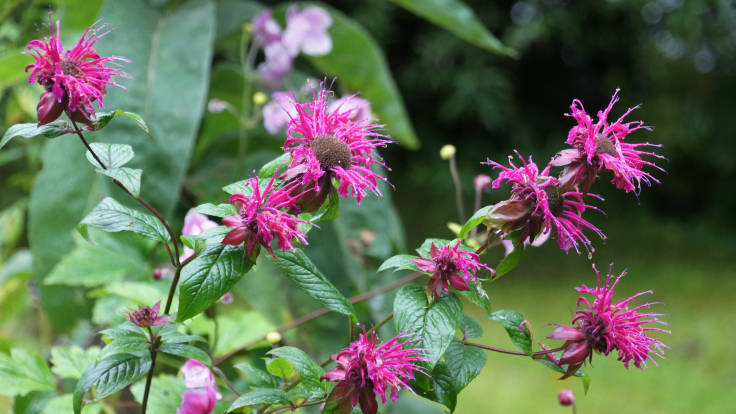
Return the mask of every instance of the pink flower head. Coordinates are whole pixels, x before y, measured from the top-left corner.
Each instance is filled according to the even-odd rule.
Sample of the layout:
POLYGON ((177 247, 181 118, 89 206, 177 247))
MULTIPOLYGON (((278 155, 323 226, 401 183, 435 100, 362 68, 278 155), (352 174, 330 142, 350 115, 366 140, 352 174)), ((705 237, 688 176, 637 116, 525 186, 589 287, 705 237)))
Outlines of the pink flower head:
POLYGON ((296 100, 293 94, 285 92, 272 92, 272 100, 263 106, 263 121, 264 127, 269 133, 274 134, 285 129, 289 123, 289 120, 297 115, 295 104, 296 100))
POLYGON ((665 171, 653 163, 642 159, 642 156, 663 157, 655 153, 639 149, 643 147, 660 147, 660 145, 645 143, 629 143, 623 142, 629 134, 640 129, 651 130, 651 127, 645 126, 642 121, 623 122, 624 118, 640 106, 638 105, 629 109, 613 123, 608 123, 608 117, 613 106, 619 99, 617 88, 607 108, 598 112, 596 124, 586 112, 580 100, 574 99, 571 105, 571 113, 565 115, 574 118, 578 124, 570 129, 566 143, 574 147, 561 151, 552 161, 552 166, 566 166, 560 179, 564 187, 570 187, 582 183, 586 192, 597 175, 603 169, 610 170, 613 174, 612 182, 618 188, 639 193, 641 181, 650 186, 652 181, 659 183, 652 175, 642 170, 646 165, 665 171))
POLYGON ((507 233, 521 229, 522 233, 521 240, 532 242, 540 232, 553 230, 561 249, 567 251, 572 247, 579 253, 578 242, 591 252, 591 242, 583 232, 583 228, 587 228, 597 233, 603 240, 606 236, 596 227, 581 217, 582 213, 588 208, 600 211, 599 209, 585 203, 583 199, 585 195, 601 198, 597 195, 571 191, 563 192, 558 179, 549 176, 549 164, 541 173, 531 157, 527 161, 517 152, 522 164, 521 168, 514 165, 512 157, 509 157, 510 168, 490 160, 485 163, 502 171, 492 184, 493 189, 499 188, 503 181, 512 185, 512 194, 509 200, 499 203, 489 214, 499 227, 507 233))
MULTIPOLYGON (((190 235, 195 236, 201 234, 207 230, 218 226, 218 224, 208 219, 206 215, 189 210, 184 219, 184 223, 182 231, 182 235, 190 235)), ((195 251, 184 245, 184 250, 179 259, 181 262, 189 258, 195 251)))
POLYGON ((199 388, 195 389, 187 389, 182 395, 182 402, 180 407, 176 409, 176 414, 211 414, 215 407, 218 399, 216 390, 212 388, 206 388, 202 389, 199 388))
POLYGON ((415 363, 424 360, 417 348, 404 348, 399 339, 403 337, 402 333, 377 347, 378 338, 373 330, 369 335, 364 330, 358 340, 331 358, 337 363, 337 367, 323 375, 322 379, 339 383, 327 398, 327 404, 333 403, 342 409, 338 412, 348 412, 359 403, 363 414, 375 414, 377 410, 376 397, 380 397, 382 402, 386 404, 386 391, 390 389, 390 399, 395 402, 398 398, 398 392, 402 387, 414 391, 406 384, 414 378, 414 372, 424 372, 415 363))
POLYGON ((485 269, 491 273, 491 275, 495 275, 495 270, 480 262, 479 257, 475 252, 464 250, 459 250, 462 241, 458 241, 453 248, 449 244, 439 248, 432 242, 430 250, 431 259, 425 258, 419 258, 413 259, 414 264, 422 271, 431 274, 431 278, 427 288, 432 293, 435 298, 439 298, 443 292, 449 291, 450 285, 458 290, 469 290, 468 282, 477 280, 476 273, 485 269))
POLYGON ((369 190, 379 196, 378 180, 387 180, 370 169, 375 164, 386 167, 373 150, 378 147, 384 147, 391 142, 386 136, 375 131, 381 125, 370 123, 370 120, 351 121, 352 110, 339 106, 332 111, 328 110, 331 91, 322 88, 318 93, 313 93, 313 102, 295 104, 297 115, 290 119, 284 149, 292 154, 292 161, 287 171, 282 178, 298 180, 304 189, 313 189, 319 196, 316 202, 309 203, 299 202, 304 211, 312 211, 320 206, 330 191, 333 177, 339 181, 338 193, 343 197, 353 196, 359 204, 369 190))
POLYGON ((561 389, 558 395, 558 400, 561 406, 569 406, 574 404, 575 400, 575 396, 573 391, 569 389, 561 389))
POLYGON ((247 181, 247 185, 251 187, 252 191, 251 195, 235 194, 231 196, 230 201, 238 207, 239 214, 233 215, 223 219, 223 223, 233 229, 224 237, 222 244, 238 245, 245 242, 244 247, 248 255, 252 256, 255 249, 259 244, 264 246, 273 255, 270 245, 276 237, 278 247, 284 250, 290 250, 294 248, 293 239, 307 245, 306 236, 299 230, 298 223, 309 223, 308 221, 297 219, 280 209, 285 207, 290 209, 301 194, 294 196, 290 195, 299 184, 295 182, 288 183, 279 189, 274 189, 273 185, 276 175, 275 173, 264 190, 260 190, 258 178, 254 177, 247 181))
POLYGON ((206 365, 194 359, 189 358, 185 363, 180 370, 185 380, 185 384, 187 388, 208 387, 215 386, 215 376, 206 365))
POLYGON ((350 113, 350 121, 356 122, 370 119, 372 117, 371 106, 371 102, 353 95, 344 96, 331 102, 328 107, 328 111, 332 112, 336 110, 341 109, 350 113))
POLYGON ((316 6, 309 6, 300 11, 297 6, 292 6, 287 10, 286 17, 287 25, 281 40, 292 57, 297 55, 300 51, 305 54, 315 56, 327 55, 332 49, 332 40, 327 31, 332 24, 332 17, 323 9, 316 6))
POLYGON ((272 16, 271 10, 267 9, 252 19, 254 39, 257 44, 264 47, 281 40, 282 34, 282 30, 280 26, 272 16))
POLYGON ((121 86, 111 80, 113 76, 130 77, 120 69, 106 66, 116 61, 129 62, 128 60, 117 56, 101 57, 93 47, 98 40, 110 31, 99 33, 105 28, 104 24, 97 28, 89 27, 73 49, 65 51, 60 41, 60 24, 58 20, 55 27, 49 22, 50 35, 42 40, 33 40, 28 43, 29 55, 34 58, 35 62, 26 66, 26 71, 30 70, 29 83, 38 83, 46 88, 38 105, 39 126, 54 121, 66 110, 71 119, 90 125, 95 116, 94 101, 101 109, 108 85, 121 86))
POLYGON ((291 70, 293 66, 293 58, 289 53, 283 43, 279 42, 274 42, 264 47, 265 61, 260 64, 257 69, 264 81, 269 87, 274 88, 280 85, 285 77, 291 70))
POLYGON ((655 303, 649 302, 629 309, 629 303, 641 295, 654 293, 651 290, 639 293, 615 303, 612 303, 613 290, 626 271, 622 272, 611 285, 612 264, 604 285, 601 286, 600 273, 594 265, 597 279, 597 286, 591 289, 585 285, 575 288, 578 292, 593 295, 592 304, 587 297, 581 296, 577 302, 578 306, 585 305, 584 309, 578 309, 572 323, 574 327, 558 325, 548 338, 566 341, 564 351, 559 361, 560 364, 569 364, 567 376, 571 375, 582 365, 586 358, 592 360, 593 350, 607 355, 614 350, 618 350, 618 359, 628 368, 631 360, 637 368, 645 369, 647 359, 658 365, 652 356, 663 358, 665 345, 658 339, 647 336, 647 331, 671 332, 657 327, 643 326, 648 323, 667 324, 657 318, 663 314, 639 312, 655 303))
POLYGON ((125 318, 134 324, 142 328, 147 328, 151 326, 163 325, 168 323, 170 321, 170 317, 165 315, 159 316, 160 304, 159 300, 153 307, 143 306, 139 306, 138 310, 128 313, 125 318))

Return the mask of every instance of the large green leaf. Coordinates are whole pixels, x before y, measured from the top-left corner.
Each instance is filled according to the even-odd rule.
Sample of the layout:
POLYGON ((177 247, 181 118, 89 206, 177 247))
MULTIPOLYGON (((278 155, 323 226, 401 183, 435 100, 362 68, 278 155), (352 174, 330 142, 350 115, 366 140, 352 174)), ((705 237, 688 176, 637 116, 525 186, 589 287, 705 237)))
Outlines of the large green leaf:
POLYGON ((181 280, 179 291, 179 304, 177 317, 179 321, 184 321, 203 311, 218 300, 226 293, 246 274, 253 264, 246 256, 242 247, 221 244, 207 248, 193 260, 182 269, 181 280))
POLYGON ((80 223, 96 227, 104 231, 111 232, 130 231, 154 240, 165 242, 171 241, 170 236, 166 229, 160 221, 152 215, 143 213, 124 206, 109 196, 100 202, 80 223))
POLYGON ((499 310, 491 314, 488 318, 499 323, 504 327, 513 343, 521 350, 527 354, 531 355, 531 337, 527 328, 521 325, 524 320, 522 313, 512 310, 499 310))
POLYGON ((21 348, 12 348, 10 355, 0 353, 0 394, 11 396, 22 395, 32 391, 53 390, 56 388, 56 381, 45 361, 39 356, 21 348))
POLYGON ((231 412, 237 409, 249 406, 265 404, 288 404, 289 400, 288 396, 284 391, 277 389, 273 389, 257 388, 244 394, 235 400, 226 411, 231 412))
MULTIPOLYGON (((158 375, 152 380, 147 409, 146 414, 173 414, 181 407, 182 395, 187 389, 184 380, 181 376, 169 375, 158 375)), ((145 381, 139 381, 132 385, 130 389, 137 402, 141 402, 144 394, 145 381)))
POLYGON ((311 297, 334 311, 350 316, 355 317, 355 311, 352 305, 347 299, 318 269, 301 249, 296 248, 289 251, 285 251, 278 249, 274 252, 277 257, 271 259, 282 271, 285 275, 297 285, 301 289, 311 297))
POLYGON ((362 97, 371 102, 373 111, 380 120, 387 125, 388 132, 399 142, 409 148, 417 148, 419 144, 400 95, 383 54, 376 42, 363 27, 339 11, 329 6, 319 3, 319 5, 329 11, 333 19, 333 23, 329 30, 333 43, 333 51, 326 56, 309 56, 310 60, 321 70, 338 77, 340 83, 352 92, 360 92, 362 97))
POLYGON ((51 349, 51 361, 53 365, 52 372, 62 378, 80 378, 83 374, 87 367, 94 363, 100 351, 99 347, 94 346, 85 350, 77 346, 59 346, 51 349))
POLYGON ((69 133, 68 127, 69 127, 68 123, 64 121, 56 121, 40 126, 35 123, 16 124, 7 129, 0 140, 0 148, 4 147, 12 138, 24 138, 29 139, 39 136, 43 136, 49 138, 54 138, 69 133))
POLYGON ((450 372, 455 391, 459 392, 467 386, 473 379, 479 375, 487 359, 486 352, 479 348, 465 345, 461 342, 457 340, 453 340, 444 355, 445 362, 450 372))
POLYGON ((79 381, 74 392, 73 406, 75 414, 79 414, 81 411, 84 394, 93 387, 95 388, 94 400, 97 401, 118 391, 147 374, 151 367, 151 363, 150 359, 141 357, 131 354, 118 354, 112 355, 86 370, 79 381))
POLYGON ((298 374, 301 380, 302 385, 312 394, 323 395, 325 391, 321 385, 320 377, 325 373, 322 367, 311 358, 303 351, 294 347, 286 346, 271 350, 267 354, 282 358, 291 363, 298 374))
POLYGON ((247 344, 252 343, 275 329, 275 327, 259 313, 254 311, 249 311, 237 310, 225 315, 218 315, 217 319, 218 325, 218 333, 213 356, 220 357, 242 347, 247 344))
POLYGON ((473 214, 466 222, 462 227, 457 237, 459 237, 464 239, 470 232, 473 228, 482 223, 489 212, 495 205, 490 205, 488 206, 482 207, 473 214))
POLYGON ((219 38, 227 35, 241 28, 243 24, 249 22, 254 17, 263 11, 264 7, 256 1, 246 0, 221 0, 217 2, 217 37, 219 38))
POLYGON ((472 9, 459 0, 391 0, 395 3, 445 29, 462 39, 474 44, 491 52, 509 56, 516 56, 516 52, 512 49, 503 45, 498 39, 485 28, 472 9))
POLYGON ((431 370, 442 356, 451 342, 463 316, 461 302, 452 292, 442 297, 430 306, 427 301, 427 297, 423 287, 415 286, 403 286, 397 294, 394 303, 394 319, 395 327, 398 332, 405 332, 408 338, 416 340, 411 346, 424 350, 427 365, 431 370))
POLYGON ((212 364, 211 359, 207 353, 201 349, 191 345, 179 343, 165 343, 160 347, 160 351, 164 353, 181 357, 188 359, 194 359, 203 363, 208 366, 212 364))

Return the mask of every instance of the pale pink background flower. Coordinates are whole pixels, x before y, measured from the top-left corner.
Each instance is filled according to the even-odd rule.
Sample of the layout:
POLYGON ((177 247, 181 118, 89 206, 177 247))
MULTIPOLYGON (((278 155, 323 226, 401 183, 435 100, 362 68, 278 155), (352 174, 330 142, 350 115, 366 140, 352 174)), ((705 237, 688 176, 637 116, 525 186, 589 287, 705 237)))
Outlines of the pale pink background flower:
POLYGON ((317 56, 328 54, 332 49, 332 40, 327 30, 332 24, 332 17, 323 9, 316 6, 309 6, 300 11, 297 6, 292 6, 287 10, 286 17, 287 25, 282 37, 282 41, 291 56, 295 56, 300 52, 310 55, 317 56))

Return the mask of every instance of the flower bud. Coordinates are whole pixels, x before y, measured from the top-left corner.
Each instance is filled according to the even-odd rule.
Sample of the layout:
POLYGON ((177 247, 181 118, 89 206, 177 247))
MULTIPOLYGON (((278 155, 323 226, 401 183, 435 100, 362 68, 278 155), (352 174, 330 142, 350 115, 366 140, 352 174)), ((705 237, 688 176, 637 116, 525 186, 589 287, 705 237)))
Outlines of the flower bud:
POLYGON ((253 102, 257 105, 262 105, 266 103, 268 99, 268 97, 262 92, 258 91, 253 94, 253 102))
POLYGON ((59 102, 52 92, 43 92, 37 106, 38 126, 44 125, 54 121, 59 118, 63 111, 65 106, 64 102, 59 102))
POLYGON ((276 344, 281 341, 282 337, 280 333, 276 331, 271 331, 273 332, 269 332, 266 336, 266 340, 270 343, 272 344, 276 344))
POLYGON ((474 179, 474 186, 476 190, 477 191, 481 191, 481 190, 489 188, 491 184, 491 180, 490 176, 483 174, 478 174, 474 179))
POLYGON ((225 109, 225 104, 226 103, 221 100, 217 99, 211 99, 208 103, 208 110, 212 113, 220 113, 224 111, 225 109))
POLYGON ((153 270, 152 275, 153 279, 156 280, 160 280, 163 278, 164 274, 164 269, 162 268, 157 268, 153 270))
POLYGON ((456 150, 455 146, 448 144, 443 146, 440 150, 440 157, 444 160, 448 160, 454 156, 456 152, 456 150))
POLYGON ((560 405, 565 406, 569 406, 575 403, 575 396, 572 390, 568 389, 561 389, 558 395, 558 398, 560 405))

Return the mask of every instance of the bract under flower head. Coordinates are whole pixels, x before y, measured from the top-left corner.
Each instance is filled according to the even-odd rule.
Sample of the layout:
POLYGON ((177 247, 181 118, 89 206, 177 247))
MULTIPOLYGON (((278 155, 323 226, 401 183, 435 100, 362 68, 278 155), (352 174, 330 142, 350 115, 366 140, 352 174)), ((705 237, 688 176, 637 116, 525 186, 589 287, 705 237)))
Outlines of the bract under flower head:
POLYGON ((449 244, 439 248, 432 242, 430 250, 431 259, 425 258, 417 258, 413 260, 414 264, 422 271, 431 274, 431 279, 428 284, 427 288, 435 298, 439 298, 443 292, 449 291, 450 285, 456 289, 461 290, 470 290, 468 282, 477 280, 477 272, 485 269, 491 273, 491 275, 495 275, 495 270, 480 262, 479 256, 474 252, 466 250, 459 250, 462 241, 458 241, 453 248, 449 244))
POLYGON ((90 124, 95 115, 94 101, 101 109, 108 85, 121 86, 112 80, 113 76, 129 77, 122 70, 107 66, 116 61, 129 62, 128 60, 117 56, 101 57, 93 47, 98 40, 110 31, 103 32, 104 24, 97 28, 93 26, 88 28, 73 49, 65 51, 60 41, 60 24, 57 20, 55 29, 51 22, 49 26, 50 34, 42 40, 33 40, 26 45, 30 52, 26 53, 34 58, 35 62, 26 66, 26 71, 30 70, 29 83, 40 83, 45 89, 38 106, 39 125, 51 122, 59 117, 64 109, 73 120, 90 124))
POLYGON ((629 109, 613 123, 609 123, 608 118, 614 104, 619 100, 617 88, 606 109, 597 113, 598 120, 594 123, 592 117, 587 114, 580 100, 574 99, 570 107, 571 113, 565 115, 575 119, 578 124, 570 129, 566 143, 574 147, 559 152, 552 162, 552 166, 566 166, 560 178, 564 188, 569 188, 581 183, 586 192, 599 172, 605 169, 613 173, 612 183, 618 188, 639 193, 641 181, 650 186, 652 181, 658 183, 660 182, 650 174, 641 169, 646 165, 665 171, 653 163, 642 159, 643 156, 664 158, 657 154, 639 148, 646 147, 660 147, 660 145, 645 143, 629 143, 623 142, 629 134, 640 129, 652 130, 641 121, 624 122, 624 118, 640 106, 638 105, 629 109))
POLYGON ((313 188, 316 193, 327 195, 334 176, 339 182, 338 193, 345 198, 353 196, 359 204, 369 190, 379 196, 378 180, 387 180, 370 169, 375 164, 386 167, 373 150, 378 147, 383 147, 392 142, 385 136, 375 131, 382 126, 367 120, 352 121, 353 109, 345 104, 329 110, 329 100, 332 93, 329 89, 322 89, 317 93, 313 92, 313 102, 295 104, 297 115, 290 118, 284 149, 292 154, 292 161, 287 171, 282 178, 298 180, 304 189, 313 188))
POLYGON ((288 213, 279 209, 284 208, 291 209, 294 201, 302 194, 290 195, 299 184, 293 181, 276 190, 273 186, 276 173, 264 189, 259 189, 259 180, 255 177, 248 180, 246 184, 252 188, 250 195, 238 194, 231 195, 230 201, 238 208, 239 214, 233 215, 223 219, 223 223, 229 227, 234 228, 224 237, 222 244, 238 245, 245 242, 244 247, 250 257, 259 244, 273 254, 270 246, 272 241, 276 238, 278 247, 284 250, 290 250, 294 248, 293 239, 307 245, 306 236, 299 230, 298 223, 310 223, 293 217, 288 213))
POLYGON ((331 358, 338 364, 336 368, 324 374, 322 379, 339 383, 327 399, 327 404, 332 404, 347 409, 339 412, 348 412, 359 403, 363 414, 375 414, 377 410, 376 397, 380 397, 382 402, 386 404, 386 391, 390 390, 390 398, 395 402, 398 398, 398 391, 403 388, 408 389, 413 392, 407 383, 414 378, 414 372, 424 372, 415 364, 424 359, 417 348, 404 348, 404 344, 400 343, 399 339, 403 337, 403 333, 378 346, 378 338, 373 330, 369 334, 364 331, 360 335, 358 340, 354 342, 347 348, 331 358))
POLYGON ((138 310, 128 313, 125 318, 134 324, 142 328, 147 328, 151 326, 163 325, 168 323, 170 321, 170 317, 165 315, 159 316, 160 304, 159 300, 153 307, 143 306, 139 306, 138 310))
POLYGON ((506 232, 522 230, 521 241, 533 241, 541 231, 553 231, 561 249, 567 251, 572 247, 579 253, 578 243, 582 244, 588 252, 592 251, 591 242, 583 232, 584 227, 597 233, 603 240, 606 236, 596 227, 581 217, 586 209, 600 210, 584 202, 584 196, 601 197, 594 194, 571 191, 564 192, 556 178, 549 176, 550 165, 540 172, 530 156, 527 162, 517 151, 517 155, 522 162, 522 166, 518 167, 513 163, 513 158, 509 156, 509 167, 490 160, 485 163, 502 171, 492 184, 493 189, 498 188, 504 181, 512 186, 512 194, 510 199, 500 203, 489 213, 492 223, 506 232))
POLYGON ((548 338, 566 341, 564 351, 559 361, 560 364, 569 364, 567 376, 571 375, 582 365, 586 358, 592 360, 592 352, 596 351, 607 355, 614 350, 618 350, 618 360, 622 361, 627 368, 632 361, 637 368, 646 369, 646 360, 650 360, 657 366, 653 356, 664 358, 662 354, 666 346, 660 340, 647 335, 648 331, 670 332, 668 330, 644 325, 650 323, 665 325, 667 324, 657 318, 663 314, 644 312, 639 312, 655 303, 649 302, 629 309, 630 302, 642 295, 654 293, 650 290, 638 293, 630 297, 614 303, 612 299, 614 289, 626 272, 622 272, 612 284, 612 264, 603 286, 601 283, 600 273, 594 265, 598 284, 593 289, 584 285, 576 288, 578 292, 593 295, 592 303, 587 297, 581 296, 577 302, 578 306, 585 305, 584 309, 578 309, 572 323, 574 327, 558 325, 548 338))

